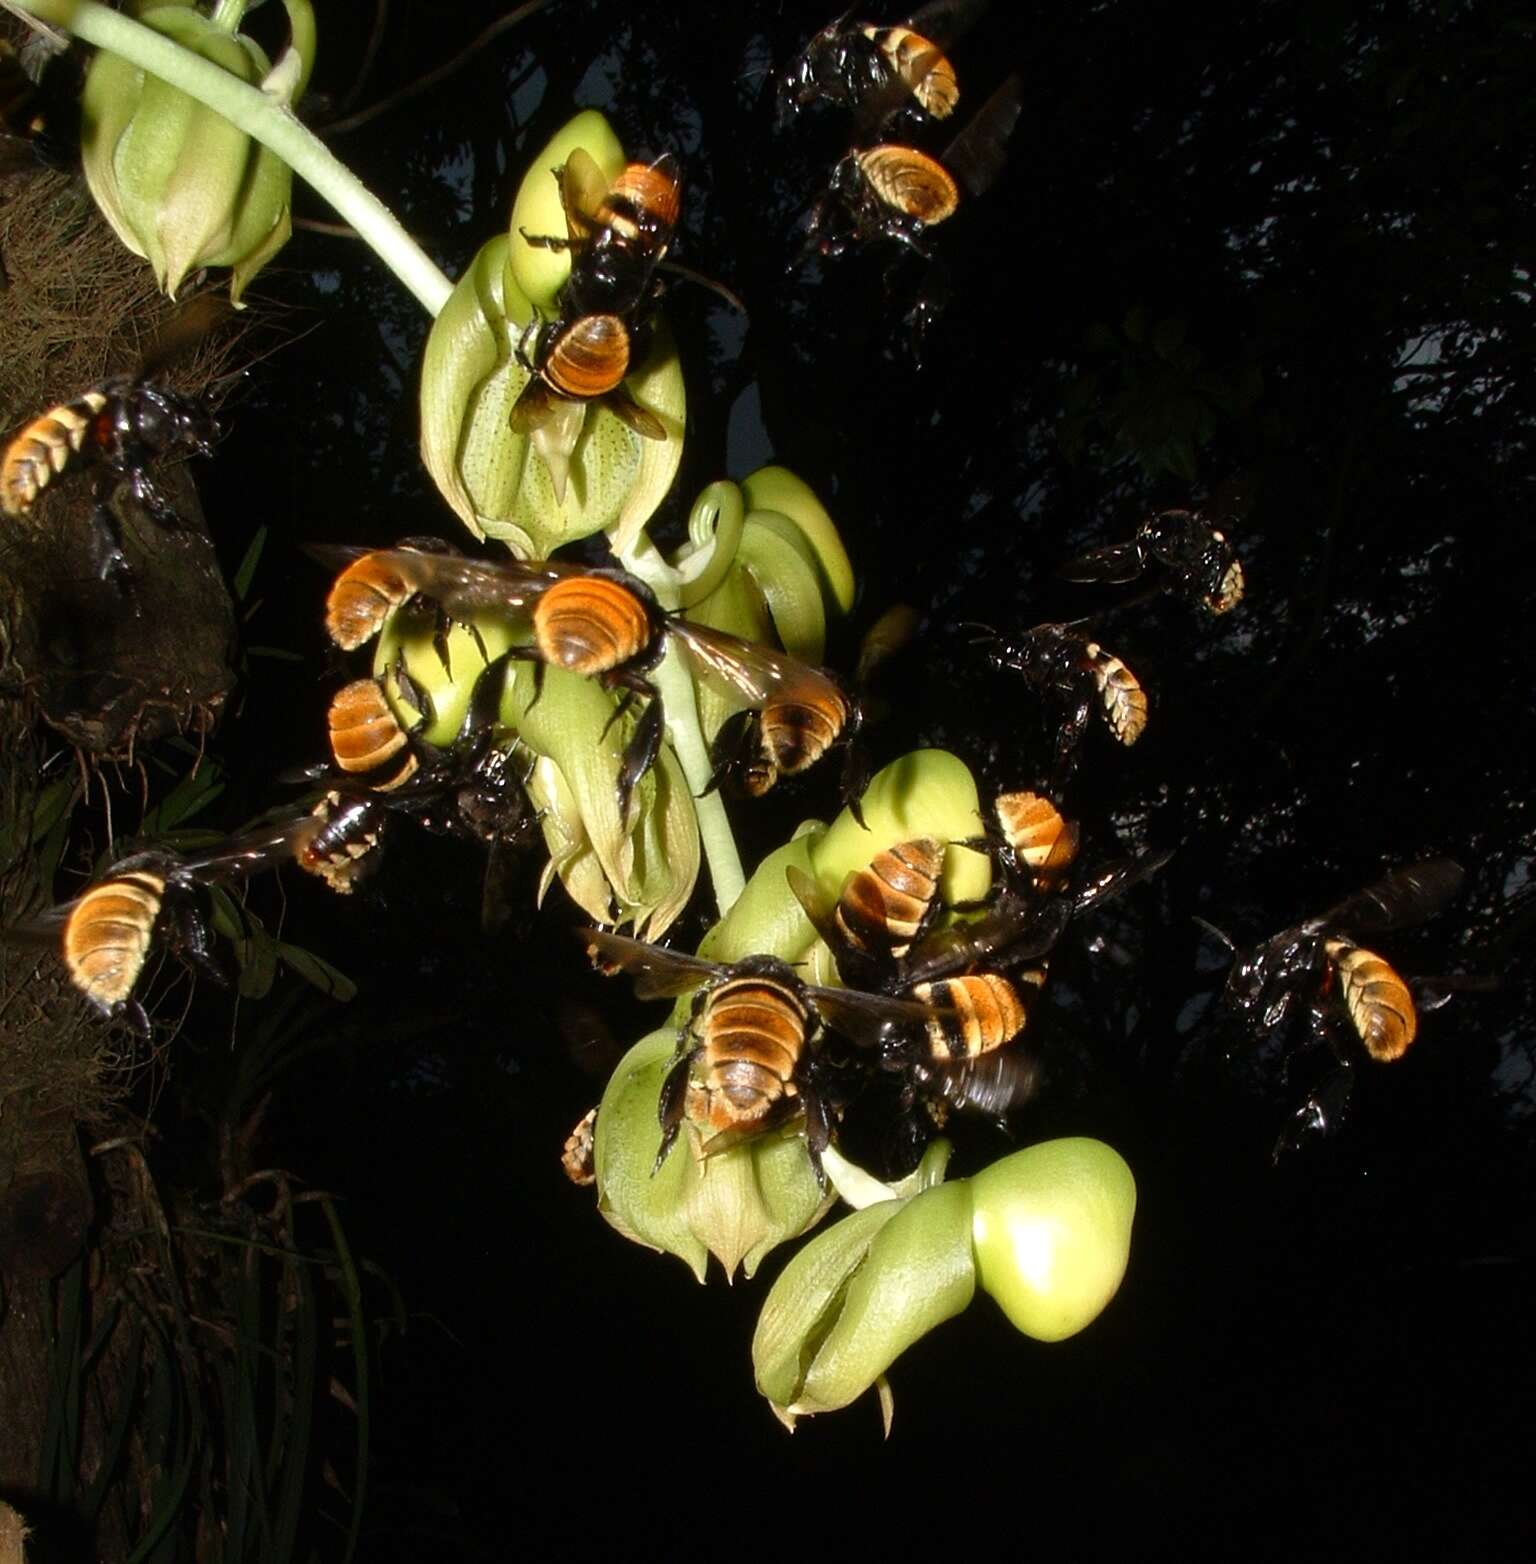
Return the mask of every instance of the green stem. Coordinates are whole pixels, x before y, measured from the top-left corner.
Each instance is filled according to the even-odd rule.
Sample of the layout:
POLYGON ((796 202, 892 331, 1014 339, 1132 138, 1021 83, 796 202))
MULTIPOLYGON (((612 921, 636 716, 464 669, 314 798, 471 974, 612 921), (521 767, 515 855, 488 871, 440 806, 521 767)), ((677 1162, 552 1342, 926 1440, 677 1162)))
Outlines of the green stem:
POLYGON ((249 0, 219 0, 210 17, 211 21, 223 30, 232 34, 238 30, 249 4, 249 0))
MULTIPOLYGON (((714 772, 698 716, 695 687, 676 648, 670 646, 653 677, 663 704, 668 737, 678 758, 694 799, 700 837, 721 917, 734 905, 746 882, 724 803, 718 790, 708 791, 714 772)), ((680 584, 679 574, 663 557, 643 531, 632 547, 619 556, 623 566, 648 584, 665 607, 675 607, 680 584)))
MULTIPOLYGON (((160 34, 94 0, 80 0, 66 24, 82 40, 115 53, 207 105, 275 153, 339 212, 432 316, 438 314, 452 291, 451 283, 388 210, 285 106, 160 34)), ((39 0, 19 0, 25 10, 48 19, 58 8, 39 0)))

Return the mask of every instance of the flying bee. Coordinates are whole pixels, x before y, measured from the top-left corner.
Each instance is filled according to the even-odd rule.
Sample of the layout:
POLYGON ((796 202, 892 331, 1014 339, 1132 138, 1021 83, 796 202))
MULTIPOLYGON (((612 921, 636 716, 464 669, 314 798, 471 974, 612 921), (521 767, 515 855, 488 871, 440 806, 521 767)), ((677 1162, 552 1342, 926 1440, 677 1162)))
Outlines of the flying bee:
POLYGON ((999 1119, 1036 1092, 1040 1073, 1038 1052, 1018 1046, 1046 980, 1047 964, 1043 961, 1007 975, 992 971, 973 972, 912 984, 906 991, 915 1001, 953 1012, 953 1021, 937 1016, 928 1023, 925 1052, 911 1064, 915 1092, 999 1119))
POLYGON ((767 1129, 801 1109, 804 1113, 807 1148, 820 1177, 821 1154, 831 1142, 832 1117, 823 1099, 820 1033, 825 1026, 870 1054, 889 1052, 904 1034, 919 1033, 937 1016, 948 1018, 949 1012, 918 1003, 850 990, 809 986, 782 959, 760 954, 726 965, 597 930, 577 931, 596 960, 631 973, 640 998, 674 997, 697 990, 688 1022, 680 1029, 677 1056, 664 1081, 657 1106, 662 1135, 655 1166, 659 1168, 672 1147, 685 1118, 708 1133, 701 1149, 706 1155, 767 1129))
POLYGON ((777 82, 777 114, 780 125, 817 100, 854 111, 863 129, 875 129, 914 104, 922 114, 937 120, 950 117, 959 101, 958 75, 943 49, 955 42, 985 7, 986 0, 930 0, 902 23, 889 26, 854 21, 852 8, 816 33, 797 57, 779 75, 777 82))
POLYGON ((57 949, 73 986, 105 1016, 124 1016, 143 1034, 150 1032, 146 1015, 131 995, 156 944, 222 984, 227 979, 212 955, 210 930, 198 897, 199 889, 246 878, 290 859, 320 874, 331 846, 324 842, 327 822, 305 813, 240 833, 199 854, 183 855, 167 850, 141 852, 120 860, 80 896, 46 912, 36 920, 5 930, 5 938, 57 949))
POLYGON ((1062 567, 1059 574, 1071 581, 1121 583, 1135 580, 1154 562, 1167 568, 1163 586, 1203 605, 1213 616, 1228 613, 1241 602, 1246 585, 1241 563, 1225 535, 1200 511, 1168 510, 1144 519, 1132 540, 1091 550, 1062 567))
POLYGON ((1274 1037, 1285 1044, 1287 1024, 1303 1003, 1307 1008, 1311 1047, 1327 1045, 1336 1064, 1295 1113, 1275 1149, 1276 1158, 1310 1132, 1329 1134, 1338 1128, 1347 1110, 1355 1065, 1362 1059, 1388 1064, 1401 1058, 1417 1038, 1418 1015, 1411 987, 1384 958, 1356 943, 1351 935, 1384 932, 1430 918, 1457 896, 1465 878, 1462 867, 1446 857, 1399 868, 1315 917, 1284 930, 1249 950, 1239 951, 1222 931, 1203 925, 1233 951, 1233 963, 1219 1004, 1218 1024, 1246 1045, 1274 1037))
POLYGON ((908 145, 890 142, 850 150, 833 168, 827 187, 812 207, 800 259, 816 254, 830 258, 882 238, 892 240, 928 259, 925 231, 951 218, 959 207, 962 189, 973 198, 986 192, 1004 166, 1006 143, 1021 112, 1022 84, 1016 74, 1007 78, 938 158, 908 145))
POLYGON ((993 666, 1021 674, 1029 684, 1059 708, 1053 780, 1058 790, 1070 777, 1076 765, 1076 751, 1096 706, 1111 735, 1124 746, 1136 743, 1147 725, 1148 703, 1143 687, 1127 665, 1097 642, 1058 622, 1035 626, 1015 639, 995 639, 988 657, 993 666))
MULTIPOLYGON (((377 634, 389 614, 417 596, 431 600, 447 620, 465 622, 481 615, 506 618, 531 632, 531 644, 512 648, 510 657, 556 666, 649 701, 621 760, 618 784, 621 815, 637 782, 650 768, 661 745, 664 714, 650 676, 672 638, 699 672, 741 706, 746 725, 733 725, 727 742, 719 747, 722 773, 728 780, 735 765, 756 767, 758 792, 766 791, 780 775, 798 774, 838 742, 852 739, 859 725, 858 707, 830 675, 779 652, 665 612, 643 581, 617 568, 481 560, 411 548, 373 551, 313 545, 308 551, 327 564, 343 566, 328 597, 326 627, 340 646, 355 649, 377 634)), ((851 744, 844 791, 850 794, 857 781, 856 753, 851 744)))
POLYGON ((1059 890, 1078 855, 1081 830, 1076 822, 1068 822, 1048 798, 1030 789, 998 794, 993 803, 993 823, 979 845, 990 848, 1003 870, 1006 881, 1011 887, 1023 887, 1036 896, 1045 896, 1059 890))
POLYGON ((32 418, 11 437, 0 456, 0 511, 13 518, 25 517, 49 485, 76 470, 93 472, 95 501, 93 519, 100 576, 125 586, 128 569, 111 500, 118 483, 125 483, 133 500, 160 526, 176 531, 186 524, 149 470, 158 459, 177 454, 210 455, 219 432, 208 398, 182 396, 160 380, 161 372, 203 338, 223 313, 219 303, 200 295, 167 325, 135 373, 113 376, 32 418))

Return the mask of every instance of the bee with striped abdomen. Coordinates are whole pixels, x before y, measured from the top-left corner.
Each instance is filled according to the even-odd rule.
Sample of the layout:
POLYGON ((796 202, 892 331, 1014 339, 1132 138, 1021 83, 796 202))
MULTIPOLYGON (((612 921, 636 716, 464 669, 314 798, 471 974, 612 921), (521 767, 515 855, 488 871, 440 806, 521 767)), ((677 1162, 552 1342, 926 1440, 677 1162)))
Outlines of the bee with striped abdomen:
POLYGON ((1290 1020, 1304 1005, 1308 1019, 1306 1047, 1328 1046, 1335 1065, 1292 1116, 1292 1123, 1276 1144, 1276 1157, 1311 1132, 1329 1134, 1339 1126, 1347 1110, 1355 1065, 1363 1060, 1387 1064, 1402 1058, 1417 1037, 1418 1011, 1410 986, 1383 957, 1356 943, 1352 935, 1384 932, 1427 919, 1440 911, 1459 893, 1465 876, 1459 864, 1443 857, 1398 869, 1319 915, 1282 931, 1253 948, 1240 951, 1224 933, 1208 924, 1203 925, 1233 951, 1233 962, 1216 1013, 1219 1034, 1233 1039, 1227 1055, 1271 1040, 1286 1048, 1290 1020))
POLYGON ((943 1013, 930 1006, 884 996, 806 984, 785 961, 763 954, 726 965, 597 930, 577 931, 596 960, 632 974, 640 998, 673 997, 697 991, 688 1022, 680 1030, 677 1054, 657 1102, 662 1134, 656 1167, 666 1158, 685 1119, 700 1128, 704 1155, 763 1131, 803 1110, 808 1151, 820 1175, 820 1155, 831 1142, 832 1118, 822 1095, 819 1035, 825 1025, 876 1061, 943 1013))
POLYGON ((1148 699, 1138 679, 1125 663, 1094 640, 1062 623, 1046 623, 1034 627, 1015 639, 996 639, 988 657, 994 666, 1022 675, 1028 684, 1059 709, 1052 784, 1058 789, 1069 779, 1076 765, 1076 751, 1096 708, 1110 734, 1123 746, 1134 745, 1144 732, 1148 716, 1148 699))

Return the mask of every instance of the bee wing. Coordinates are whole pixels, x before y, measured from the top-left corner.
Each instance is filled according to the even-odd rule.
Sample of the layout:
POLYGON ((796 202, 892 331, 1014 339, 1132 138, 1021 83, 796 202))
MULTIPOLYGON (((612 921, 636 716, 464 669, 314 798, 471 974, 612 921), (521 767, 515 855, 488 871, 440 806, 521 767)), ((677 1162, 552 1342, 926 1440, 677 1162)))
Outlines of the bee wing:
POLYGON ((1057 574, 1068 581, 1091 583, 1098 582, 1121 583, 1134 580, 1144 568, 1141 548, 1135 541, 1092 549, 1058 568, 1057 574))
MULTIPOLYGON (((176 883, 216 884, 244 878, 292 860, 322 827, 323 822, 306 808, 302 809, 227 837, 204 851, 160 861, 168 881, 176 883)), ((366 794, 367 788, 358 788, 359 794, 366 794)))
POLYGON ((973 1110, 994 1117, 1000 1117, 1035 1095, 1039 1088, 1042 1072, 1040 1059, 1033 1049, 1011 1044, 976 1057, 946 1065, 925 1063, 922 1073, 938 1090, 941 1095, 957 1107, 973 1110))
POLYGON ((836 989, 808 986, 807 992, 826 1025, 861 1047, 877 1047, 889 1042, 893 1033, 921 1031, 933 1020, 949 1022, 957 1019, 957 1013, 949 1007, 936 1006, 848 989, 836 989))
POLYGON ((739 698, 745 706, 756 707, 789 691, 805 691, 813 704, 836 706, 847 701, 838 685, 830 676, 784 653, 746 641, 733 635, 678 618, 669 619, 666 629, 682 644, 702 674, 739 698))
POLYGON ((678 996, 728 972, 729 968, 691 955, 601 930, 588 928, 573 931, 583 942, 596 963, 616 966, 634 977, 636 995, 642 999, 678 996))
POLYGON ((527 438, 553 420, 557 413, 570 406, 570 399, 559 396, 539 375, 533 374, 516 399, 509 415, 509 424, 512 432, 527 438))
POLYGON ((1020 115, 1022 107, 1022 80, 1015 72, 1009 75, 944 152, 940 160, 972 196, 979 196, 996 180, 1006 161, 1006 144, 1020 115))
POLYGON ((840 935, 828 911, 823 906, 819 887, 812 877, 796 866, 791 865, 786 868, 786 881, 817 933, 835 954, 843 943, 840 935))
POLYGON ((927 936, 915 946, 902 967, 905 981, 911 984, 941 979, 979 963, 1011 966, 1049 954, 1059 940, 1074 910, 1074 903, 1066 897, 1052 897, 1042 905, 1034 905, 1017 896, 1004 893, 987 913, 970 923, 958 924, 927 936))
POLYGON ((1438 858, 1397 869, 1336 905, 1316 920, 1319 926, 1337 924, 1358 932, 1377 932, 1428 919, 1457 897, 1465 880, 1465 870, 1451 858, 1438 858))
POLYGON ((1102 900, 1112 897, 1161 870, 1175 854, 1173 848, 1117 860, 1098 870, 1081 885, 1073 897, 1073 913, 1085 912, 1102 900))
POLYGON ((602 405, 621 419, 626 425, 644 438, 654 440, 664 440, 666 436, 666 427, 659 417, 634 399, 625 386, 621 384, 610 391, 602 399, 602 405))
POLYGON ((437 601, 450 616, 467 619, 478 613, 514 611, 530 606, 555 580, 582 572, 580 567, 544 562, 529 564, 513 560, 486 561, 452 552, 441 553, 417 548, 375 549, 343 545, 304 544, 305 553, 338 572, 366 557, 373 557, 380 566, 398 573, 413 589, 437 601))
POLYGON ((609 188, 609 182, 594 159, 583 149, 578 147, 570 153, 561 172, 560 185, 570 239, 574 242, 582 242, 603 225, 602 211, 609 188))
POLYGON ((161 329, 146 351, 139 369, 140 378, 156 375, 191 355, 210 332, 233 315, 233 308, 226 296, 211 290, 191 296, 161 329))
POLYGON ((63 930, 82 898, 76 898, 71 901, 48 908, 32 916, 0 929, 0 943, 33 949, 58 952, 63 930))

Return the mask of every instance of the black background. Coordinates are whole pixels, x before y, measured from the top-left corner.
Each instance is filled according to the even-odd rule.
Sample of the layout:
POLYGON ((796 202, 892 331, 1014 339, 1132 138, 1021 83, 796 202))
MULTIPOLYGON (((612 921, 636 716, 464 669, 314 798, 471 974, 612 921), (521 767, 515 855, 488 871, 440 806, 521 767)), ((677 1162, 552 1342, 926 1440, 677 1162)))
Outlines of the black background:
MULTIPOLYGON (((372 898, 340 910, 309 886, 291 890, 285 936, 323 952, 363 983, 331 1046, 290 1077, 268 1121, 274 1159, 345 1195, 352 1241, 400 1287, 411 1322, 382 1354, 366 1559, 451 1558, 902 1546, 1178 1555, 1487 1557, 1529 1544, 1531 1190, 1529 523, 1532 481, 1530 26, 1511 5, 996 6, 953 51, 968 107, 1017 69, 1025 102, 1003 178, 936 235, 954 293, 917 366, 898 328, 918 278, 886 248, 791 272, 796 222, 845 142, 847 122, 828 110, 776 132, 765 77, 830 17, 816 4, 657 5, 561 0, 489 43, 443 85, 332 141, 452 276, 503 223, 526 161, 578 106, 601 107, 633 156, 677 150, 688 177, 677 255, 743 295, 747 328, 707 292, 680 284, 670 296, 690 391, 685 465, 655 530, 671 537, 702 484, 777 459, 825 497, 853 556, 863 595, 828 659, 849 668, 861 632, 897 598, 923 611, 921 638, 882 678, 877 760, 925 743, 956 749, 992 787, 1033 780, 1050 738, 1036 697, 981 661, 970 622, 1013 630, 1123 604, 1136 590, 1070 586, 1052 572, 1082 548, 1126 537, 1152 507, 1209 503, 1242 553, 1250 594, 1228 621, 1161 597, 1095 623, 1152 694, 1150 729, 1132 752, 1091 730, 1072 801, 1096 856, 1165 845, 1178 855, 1060 958, 1047 1034, 1048 1086, 1018 1135, 1100 1134, 1128 1157, 1140 1194, 1132 1268, 1112 1308, 1079 1339, 1045 1348, 1016 1337, 985 1297, 895 1365, 895 1432, 882 1444, 873 1400, 782 1432, 753 1390, 746 1348, 766 1278, 700 1290, 681 1265, 621 1241, 559 1173, 558 1148, 612 1063, 593 1031, 638 1036, 646 1014, 580 970, 561 893, 495 940, 480 935, 475 855, 400 833, 372 898), (1226 1067, 1200 1027, 1225 959, 1195 914, 1251 943, 1325 907, 1392 866, 1446 852, 1468 867, 1467 893, 1447 915, 1380 942, 1405 973, 1491 972, 1503 985, 1433 1013, 1400 1066, 1363 1071, 1347 1130, 1272 1167, 1269 1149, 1298 1095, 1269 1057, 1226 1067)), ((414 452, 421 310, 355 242, 302 231, 261 286, 306 335, 258 367, 203 491, 231 565, 259 524, 271 527, 250 640, 303 652, 302 666, 253 659, 241 712, 224 733, 232 817, 267 804, 275 771, 316 759, 331 687, 318 625, 323 579, 296 545, 453 530, 414 452)), ((450 3, 390 6, 371 73, 353 94, 373 7, 323 7, 319 88, 339 115, 384 96, 466 45, 498 9, 450 3)), ((748 862, 836 800, 814 772, 801 792, 736 817, 748 862)))

